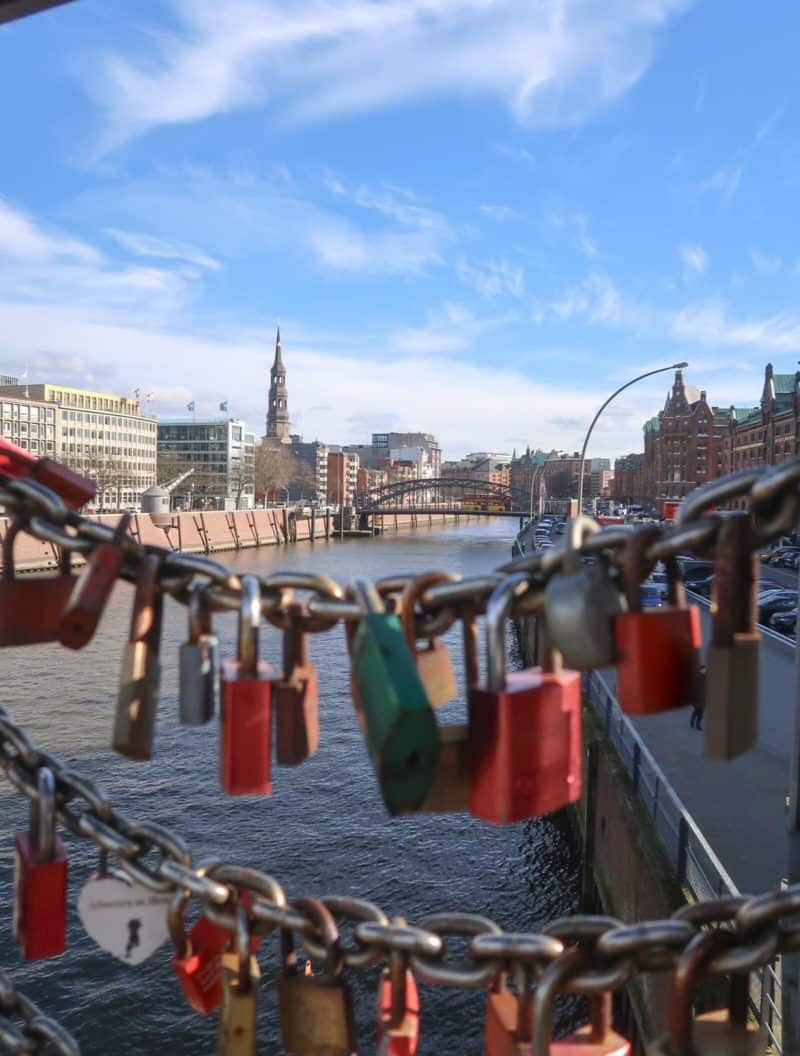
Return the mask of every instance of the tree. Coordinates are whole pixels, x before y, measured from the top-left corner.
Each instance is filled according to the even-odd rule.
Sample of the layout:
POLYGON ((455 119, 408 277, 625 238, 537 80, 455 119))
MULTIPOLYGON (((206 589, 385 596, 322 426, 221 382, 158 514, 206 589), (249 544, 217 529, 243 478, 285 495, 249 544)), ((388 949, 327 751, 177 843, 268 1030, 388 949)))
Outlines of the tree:
POLYGON ((267 498, 275 496, 285 487, 287 492, 296 491, 296 498, 305 493, 315 495, 316 484, 314 472, 310 464, 305 460, 293 454, 289 446, 265 437, 255 449, 254 466, 255 492, 256 500, 260 502, 267 498))
POLYGON ((95 502, 98 512, 120 509, 120 496, 122 491, 135 489, 136 483, 131 472, 126 466, 125 458, 96 450, 83 453, 62 454, 61 459, 69 468, 93 481, 96 487, 95 502))

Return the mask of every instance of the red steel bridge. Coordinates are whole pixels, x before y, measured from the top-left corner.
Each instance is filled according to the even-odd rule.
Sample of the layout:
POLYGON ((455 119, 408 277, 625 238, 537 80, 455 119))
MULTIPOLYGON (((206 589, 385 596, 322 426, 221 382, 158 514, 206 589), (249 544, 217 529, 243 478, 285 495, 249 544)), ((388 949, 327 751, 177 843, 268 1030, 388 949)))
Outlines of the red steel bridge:
POLYGON ((502 484, 465 478, 421 478, 392 483, 356 495, 356 508, 359 513, 405 512, 422 513, 473 513, 491 516, 526 516, 530 509, 530 496, 527 492, 502 484))

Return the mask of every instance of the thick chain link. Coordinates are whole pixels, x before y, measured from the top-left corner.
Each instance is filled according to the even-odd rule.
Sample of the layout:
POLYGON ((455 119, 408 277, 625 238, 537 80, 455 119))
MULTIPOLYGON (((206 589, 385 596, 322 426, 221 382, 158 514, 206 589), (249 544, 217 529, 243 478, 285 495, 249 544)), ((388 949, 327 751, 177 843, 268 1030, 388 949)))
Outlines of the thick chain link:
POLYGON ((10 1053, 41 1056, 80 1056, 80 1049, 74 1038, 59 1024, 45 1015, 33 1001, 15 988, 9 976, 0 969, 0 1045, 10 1053), (15 1020, 21 1021, 18 1025, 15 1020))

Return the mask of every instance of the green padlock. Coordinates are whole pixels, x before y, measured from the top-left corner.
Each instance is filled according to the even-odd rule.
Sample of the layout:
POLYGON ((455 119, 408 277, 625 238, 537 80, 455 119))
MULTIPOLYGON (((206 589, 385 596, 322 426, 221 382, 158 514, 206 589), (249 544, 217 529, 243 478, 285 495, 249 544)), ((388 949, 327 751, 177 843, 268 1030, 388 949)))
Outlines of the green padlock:
POLYGON ((385 804, 391 814, 418 809, 423 803, 432 784, 438 760, 439 744, 436 721, 398 616, 387 613, 375 586, 367 580, 359 579, 353 582, 352 592, 364 612, 352 643, 352 666, 357 709, 385 804))

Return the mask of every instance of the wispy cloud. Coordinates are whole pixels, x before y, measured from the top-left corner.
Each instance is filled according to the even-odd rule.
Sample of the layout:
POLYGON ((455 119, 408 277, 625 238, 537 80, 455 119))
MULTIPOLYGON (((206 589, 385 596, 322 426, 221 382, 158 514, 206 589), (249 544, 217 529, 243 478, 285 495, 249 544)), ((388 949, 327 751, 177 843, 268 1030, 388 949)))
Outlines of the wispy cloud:
POLYGON ((46 230, 42 225, 23 210, 15 207, 0 197, 0 255, 25 261, 40 262, 65 259, 91 264, 100 263, 102 254, 84 241, 46 230))
POLYGON ((539 321, 544 322, 549 315, 563 321, 582 320, 594 325, 606 326, 656 338, 671 337, 679 341, 693 342, 707 347, 748 349, 792 353, 800 352, 800 313, 781 311, 759 317, 737 316, 725 300, 709 300, 689 303, 678 308, 664 308, 640 302, 622 292, 606 274, 592 274, 582 283, 569 289, 544 309, 540 306, 539 321))
POLYGON ((685 244, 678 247, 679 254, 684 266, 685 274, 704 275, 708 266, 708 257, 706 252, 702 246, 698 244, 685 244))
POLYGON ((531 169, 535 169, 537 165, 535 157, 527 148, 502 144, 498 144, 496 148, 499 154, 511 160, 522 164, 531 169))
POLYGON ((479 210, 491 219, 501 222, 522 219, 521 214, 515 209, 509 206, 500 204, 485 204, 479 206, 479 210))
POLYGON ((492 260, 481 266, 472 265, 462 258, 456 263, 456 274, 461 281, 476 290, 483 299, 494 300, 505 294, 520 299, 524 292, 524 273, 522 268, 515 267, 504 260, 492 260))
POLYGON ((203 231, 203 256, 214 261, 279 252, 297 256, 327 270, 366 275, 419 274, 443 262, 445 252, 456 236, 445 215, 419 201, 404 188, 352 186, 329 172, 323 182, 305 186, 266 179, 246 170, 214 172, 196 168, 172 172, 162 171, 157 180, 134 182, 109 191, 89 192, 79 200, 81 210, 103 225, 113 219, 115 230, 128 230, 144 215, 152 231, 145 246, 163 243, 162 248, 190 249, 199 229, 203 231))
POLYGON ((171 241, 149 235, 124 231, 108 227, 107 233, 124 248, 136 255, 171 260, 180 260, 215 271, 222 269, 220 263, 201 250, 189 244, 171 241))
POLYGON ((758 273, 764 275, 774 275, 781 271, 783 263, 781 257, 767 255, 754 248, 750 248, 749 253, 753 269, 758 273))
POLYGON ((594 239, 590 237, 588 229, 588 220, 583 213, 559 209, 554 209, 548 213, 547 220, 552 227, 558 230, 565 231, 572 245, 588 258, 595 258, 598 254, 598 248, 594 239))
POLYGON ((317 0, 298 6, 277 0, 173 1, 174 28, 150 31, 145 54, 109 53, 90 85, 100 106, 107 111, 109 141, 118 142, 157 126, 200 120, 212 115, 268 101, 284 119, 314 119, 407 103, 417 99, 482 94, 501 98, 519 120, 539 125, 570 125, 581 121, 622 95, 643 75, 651 60, 655 36, 688 5, 688 0, 606 0, 602 4, 575 0, 395 0, 372 4, 361 0, 317 0))
POLYGON ((779 106, 760 124, 750 142, 738 150, 725 162, 718 167, 711 176, 699 183, 698 190, 701 194, 712 192, 718 193, 722 205, 727 207, 731 204, 738 191, 746 168, 755 152, 771 134, 783 114, 784 106, 779 106))

